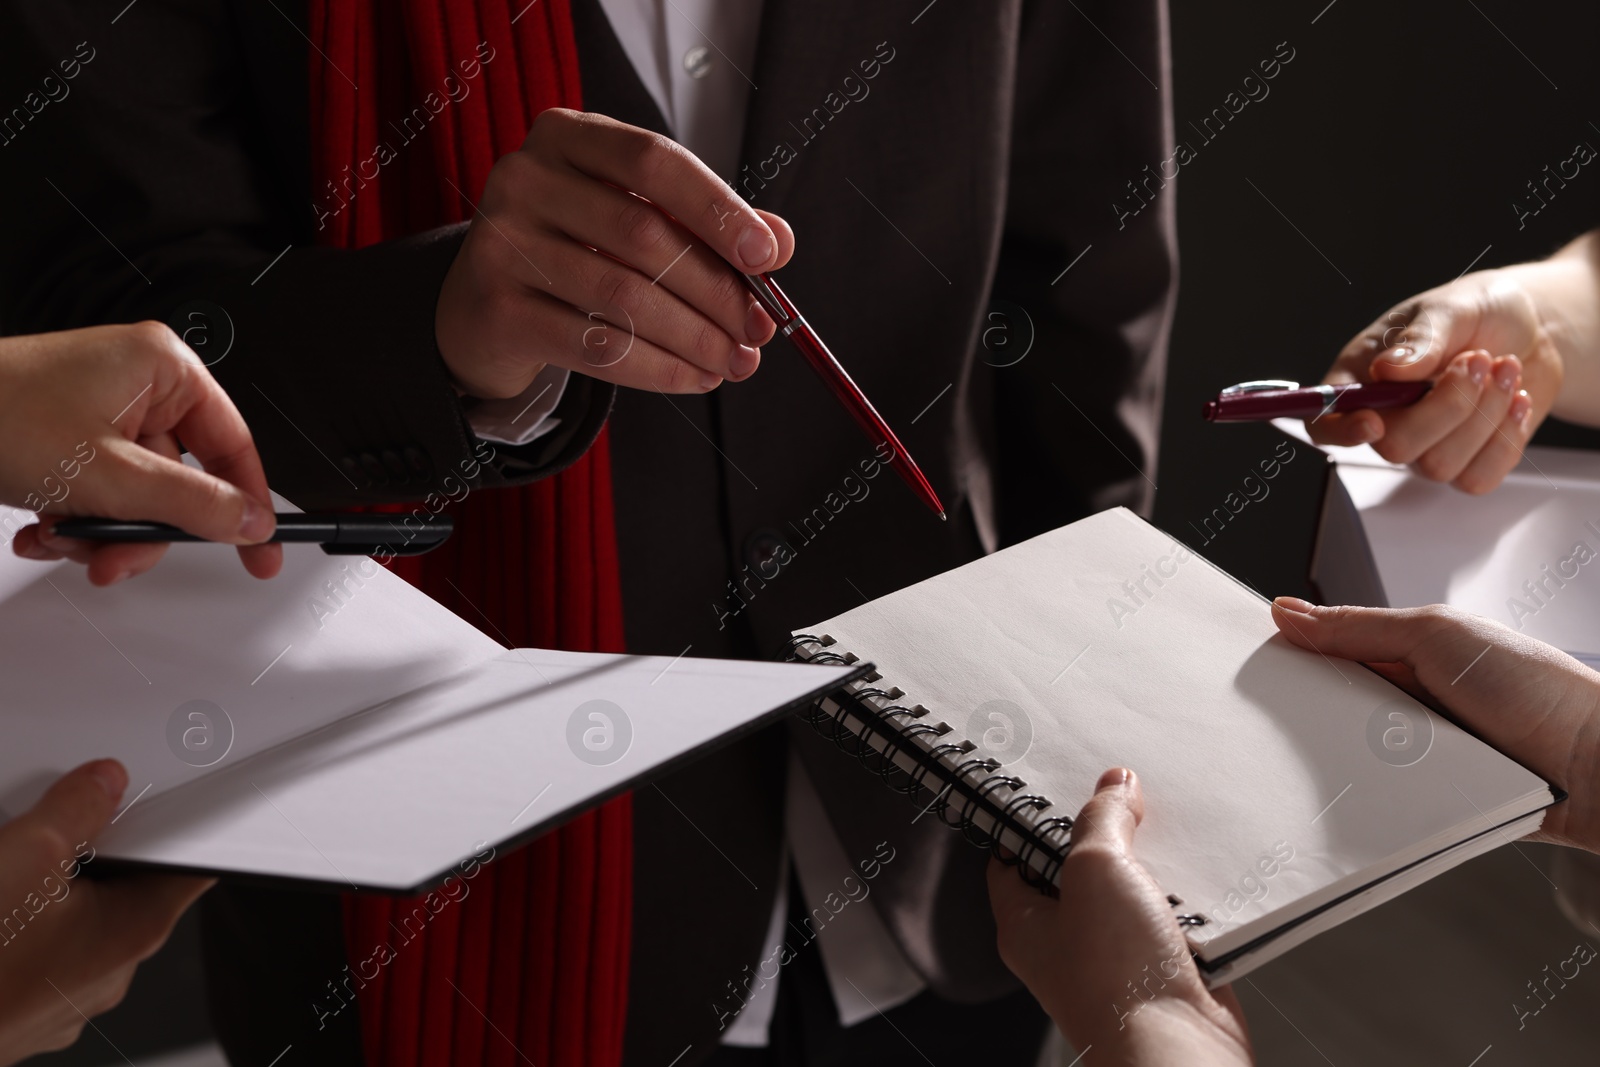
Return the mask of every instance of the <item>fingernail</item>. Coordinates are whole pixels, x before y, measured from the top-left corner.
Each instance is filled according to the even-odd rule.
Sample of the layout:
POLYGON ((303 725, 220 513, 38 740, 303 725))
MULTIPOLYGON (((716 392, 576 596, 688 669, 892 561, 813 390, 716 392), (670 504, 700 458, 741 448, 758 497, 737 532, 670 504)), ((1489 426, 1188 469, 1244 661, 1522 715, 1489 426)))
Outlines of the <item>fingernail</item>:
POLYGON ((730 368, 732 379, 741 380, 753 374, 759 366, 760 356, 758 350, 744 345, 738 345, 735 349, 730 359, 730 368))
POLYGON ((741 236, 738 243, 738 252, 745 266, 752 271, 763 269, 770 261, 774 253, 774 241, 764 228, 757 226, 750 226, 741 236))
POLYGON ((246 497, 239 532, 242 539, 252 543, 265 541, 273 533, 274 515, 253 498, 246 497))
POLYGON ((1108 789, 1125 786, 1131 781, 1133 774, 1131 770, 1124 768, 1113 768, 1104 772, 1099 779, 1096 786, 1096 792, 1108 789))
POLYGON ((115 573, 106 583, 107 586, 118 584, 126 580, 132 576, 130 570, 124 569, 115 573))
POLYGON ((772 319, 760 305, 752 303, 747 315, 746 332, 748 340, 757 345, 763 344, 770 339, 775 330, 775 324, 772 319))
POLYGON ((38 536, 40 543, 58 552, 65 553, 75 550, 80 547, 86 547, 86 543, 74 538, 63 537, 58 533, 53 525, 39 524, 38 536))
POLYGON ((1398 365, 1407 365, 1417 362, 1421 357, 1421 352, 1405 346, 1401 346, 1394 349, 1390 357, 1390 361, 1398 365))
POLYGON ((23 558, 39 561, 48 561, 59 557, 37 541, 31 541, 25 544, 18 544, 16 553, 23 558))
POLYGON ((1358 443, 1369 444, 1373 443, 1380 439, 1383 435, 1381 424, 1376 424, 1372 421, 1366 419, 1360 427, 1357 435, 1359 439, 1358 443))
POLYGON ((1531 413, 1532 404, 1531 399, 1525 390, 1520 390, 1513 399, 1509 412, 1510 417, 1521 429, 1526 430, 1531 413))
POLYGON ((700 383, 702 392, 708 392, 718 387, 724 379, 718 375, 708 372, 703 372, 700 383))
POLYGON ((117 802, 125 792, 128 780, 126 770, 114 759, 101 759, 90 764, 88 773, 104 790, 113 803, 117 802))
POLYGON ((1504 361, 1496 370, 1494 376, 1495 384, 1501 389, 1508 392, 1514 388, 1520 378, 1520 371, 1518 366, 1510 361, 1504 361))
POLYGON ((1309 615, 1315 614, 1316 606, 1299 598, 1290 596, 1281 596, 1274 599, 1273 606, 1281 610, 1294 613, 1309 615))
POLYGON ((1487 355, 1483 353, 1475 353, 1469 358, 1467 366, 1469 378, 1474 385, 1481 385, 1489 373, 1491 362, 1487 355))

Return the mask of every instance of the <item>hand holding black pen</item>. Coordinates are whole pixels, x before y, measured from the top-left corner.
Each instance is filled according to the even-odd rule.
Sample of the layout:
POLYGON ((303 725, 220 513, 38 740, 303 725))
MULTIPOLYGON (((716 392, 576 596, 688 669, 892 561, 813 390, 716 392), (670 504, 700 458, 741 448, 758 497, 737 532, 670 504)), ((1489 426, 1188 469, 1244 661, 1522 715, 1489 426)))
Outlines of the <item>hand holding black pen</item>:
POLYGON ((243 565, 256 577, 272 577, 281 568, 281 548, 264 542, 273 534, 274 522, 265 475, 248 428, 230 400, 188 348, 166 326, 147 322, 0 340, 0 501, 42 515, 39 523, 25 526, 13 515, 7 528, 17 555, 42 560, 69 558, 87 565, 90 581, 104 586, 150 569, 166 550, 163 544, 87 544, 54 537, 54 519, 71 514, 130 516, 173 523, 198 536, 238 546, 243 565), (179 463, 180 445, 199 461, 205 470, 179 463))
MULTIPOLYGON (((388 513, 321 512, 321 513, 278 513, 271 544, 298 543, 318 544, 328 555, 419 556, 443 544, 453 532, 453 519, 450 515, 434 514, 420 524, 407 517, 388 513)), ((69 518, 54 522, 53 537, 70 541, 139 544, 200 542, 208 540, 169 524, 96 518, 69 518)))

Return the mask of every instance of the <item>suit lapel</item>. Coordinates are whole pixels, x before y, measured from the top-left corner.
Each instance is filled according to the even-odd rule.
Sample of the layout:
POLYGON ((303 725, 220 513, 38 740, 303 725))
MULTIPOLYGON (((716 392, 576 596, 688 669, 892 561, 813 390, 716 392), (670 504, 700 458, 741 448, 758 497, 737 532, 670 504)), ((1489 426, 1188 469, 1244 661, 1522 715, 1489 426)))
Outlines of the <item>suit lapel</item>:
POLYGON ((747 112, 740 169, 733 182, 737 192, 755 206, 780 213, 787 193, 807 168, 810 142, 830 136, 827 127, 836 121, 858 121, 842 87, 847 76, 862 80, 858 64, 872 58, 876 44, 903 32, 914 12, 909 3, 883 0, 865 4, 836 0, 765 0, 752 79, 755 85, 747 112))

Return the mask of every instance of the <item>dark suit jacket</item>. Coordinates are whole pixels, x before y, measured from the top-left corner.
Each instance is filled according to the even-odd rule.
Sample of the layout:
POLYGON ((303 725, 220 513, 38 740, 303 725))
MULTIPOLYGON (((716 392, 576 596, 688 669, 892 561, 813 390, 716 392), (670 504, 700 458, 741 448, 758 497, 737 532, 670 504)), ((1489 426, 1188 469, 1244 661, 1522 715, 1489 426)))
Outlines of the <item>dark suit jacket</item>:
POLYGON ((521 449, 498 446, 488 465, 473 462, 473 436, 433 339, 434 297, 466 230, 461 225, 353 253, 315 247, 307 124, 306 39, 271 3, 164 0, 121 12, 125 3, 0 4, 0 199, 0 332, 15 334, 145 318, 172 320, 196 299, 210 303, 211 368, 251 425, 273 486, 304 508, 421 499, 468 472, 475 487, 515 484, 554 474, 584 453, 606 418, 614 388, 593 379, 575 377, 554 432, 521 449), (217 360, 226 332, 232 347, 217 360))
MULTIPOLYGON (((996 0, 983 4, 766 0, 738 190, 795 225, 799 248, 783 284, 899 432, 944 499, 951 521, 939 524, 888 471, 869 478, 871 449, 796 355, 776 342, 753 380, 693 399, 623 391, 612 416, 613 464, 630 650, 675 655, 774 655, 788 632, 1104 506, 1149 507, 1175 263, 1172 197, 1147 176, 1170 154, 1170 88, 1164 0, 996 0), (1111 207, 1137 178, 1156 202, 1135 216, 1111 207)), ((245 345, 215 368, 251 419, 276 485, 335 501, 373 498, 338 481, 314 450, 420 445, 445 457, 466 432, 431 345, 432 302, 458 235, 446 232, 353 254, 294 249, 254 289, 245 283, 287 244, 308 239, 305 42, 293 27, 299 4, 144 0, 112 28, 102 28, 122 3, 76 5, 96 18, 6 4, 0 30, 5 85, 22 84, 88 36, 100 51, 64 102, 49 105, 0 156, 4 193, 39 217, 7 216, 0 258, 0 324, 15 331, 166 312, 193 294, 222 293, 245 345), (49 177, 156 283, 147 286, 43 177, 49 177), (24 170, 10 157, 28 137, 40 142, 24 170), (405 375, 373 373, 399 360, 405 375)), ((716 1043, 718 1010, 759 952, 778 877, 785 753, 799 752, 851 860, 867 859, 884 839, 898 849, 869 898, 936 993, 958 1000, 985 1000, 1015 986, 995 955, 979 852, 927 818, 803 729, 769 731, 638 792, 630 1063, 696 1062, 716 1043)), ((336 908, 238 889, 208 899, 215 1016, 238 1062, 270 1061, 342 966, 336 908)), ((592 0, 575 0, 586 107, 655 129, 663 123, 592 0)), ((353 1010, 298 1043, 296 1052, 337 1062, 354 1050, 353 1010)), ((502 480, 547 470, 560 459, 518 456, 502 480)))

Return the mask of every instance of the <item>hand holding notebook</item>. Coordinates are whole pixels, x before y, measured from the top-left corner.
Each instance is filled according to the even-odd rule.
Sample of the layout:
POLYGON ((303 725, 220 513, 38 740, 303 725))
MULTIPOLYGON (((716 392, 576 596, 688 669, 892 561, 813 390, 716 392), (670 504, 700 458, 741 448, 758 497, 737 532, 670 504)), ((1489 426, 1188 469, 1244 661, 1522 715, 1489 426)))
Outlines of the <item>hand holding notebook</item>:
POLYGON ((1002 864, 991 860, 988 880, 1001 957, 1048 1012, 1073 1049, 1097 1050, 1098 1061, 1135 1064, 1179 1062, 1189 1067, 1246 1067, 1253 1062, 1242 1009, 1229 988, 1208 991, 1192 959, 1181 929, 1171 918, 1168 900, 1136 858, 1136 828, 1145 807, 1136 775, 1124 768, 1105 772, 1075 822, 1081 829, 1063 866, 1060 898, 1043 897, 1002 864), (1098 917, 1092 924, 1079 920, 1084 913, 1098 917))
MULTIPOLYGON (((999 862, 991 863, 989 883, 1002 957, 1050 1013, 1075 1049, 1098 1048, 1102 1056, 1119 1047, 1185 1049, 1184 1063, 1249 1063, 1237 1002, 1223 990, 1207 992, 1161 891, 1139 863, 1136 827, 1145 807, 1136 776, 1115 769, 1105 773, 1075 824, 1083 828, 1062 868, 1060 899, 1043 898, 999 862), (1099 916, 1095 924, 1077 922, 1078 914, 1099 916)), ((1600 675, 1554 650, 1480 617, 1448 609, 1319 608, 1291 598, 1278 598, 1274 618, 1284 635, 1304 649, 1374 664, 1549 778, 1572 783, 1571 802, 1553 807, 1535 838, 1600 852, 1600 819, 1584 784, 1600 781, 1600 743, 1592 738, 1600 715, 1600 675), (1473 673, 1471 685, 1458 665, 1475 660, 1473 673), (1516 714, 1518 703, 1533 711, 1531 716, 1516 714)))
POLYGON ((876 662, 878 678, 823 701, 817 717, 868 764, 933 805, 950 823, 1015 855, 1036 880, 1057 881, 1078 812, 1105 767, 1134 766, 1144 778, 1148 808, 1140 834, 1140 858, 1167 894, 1209 983, 1223 982, 1457 864, 1537 828, 1557 793, 1539 777, 1357 664, 1302 650, 1279 635, 1266 601, 1123 509, 1091 517, 863 606, 796 637, 798 652, 811 660, 876 662))
POLYGON ((1600 750, 1600 674, 1572 656, 1495 621, 1458 609, 1440 606, 1411 609, 1315 606, 1295 598, 1281 597, 1274 601, 1274 620, 1285 637, 1305 650, 1366 664, 1398 686, 1446 714, 1480 738, 1548 780, 1570 791, 1569 801, 1546 810, 1544 822, 1531 839, 1600 853, 1600 750))

